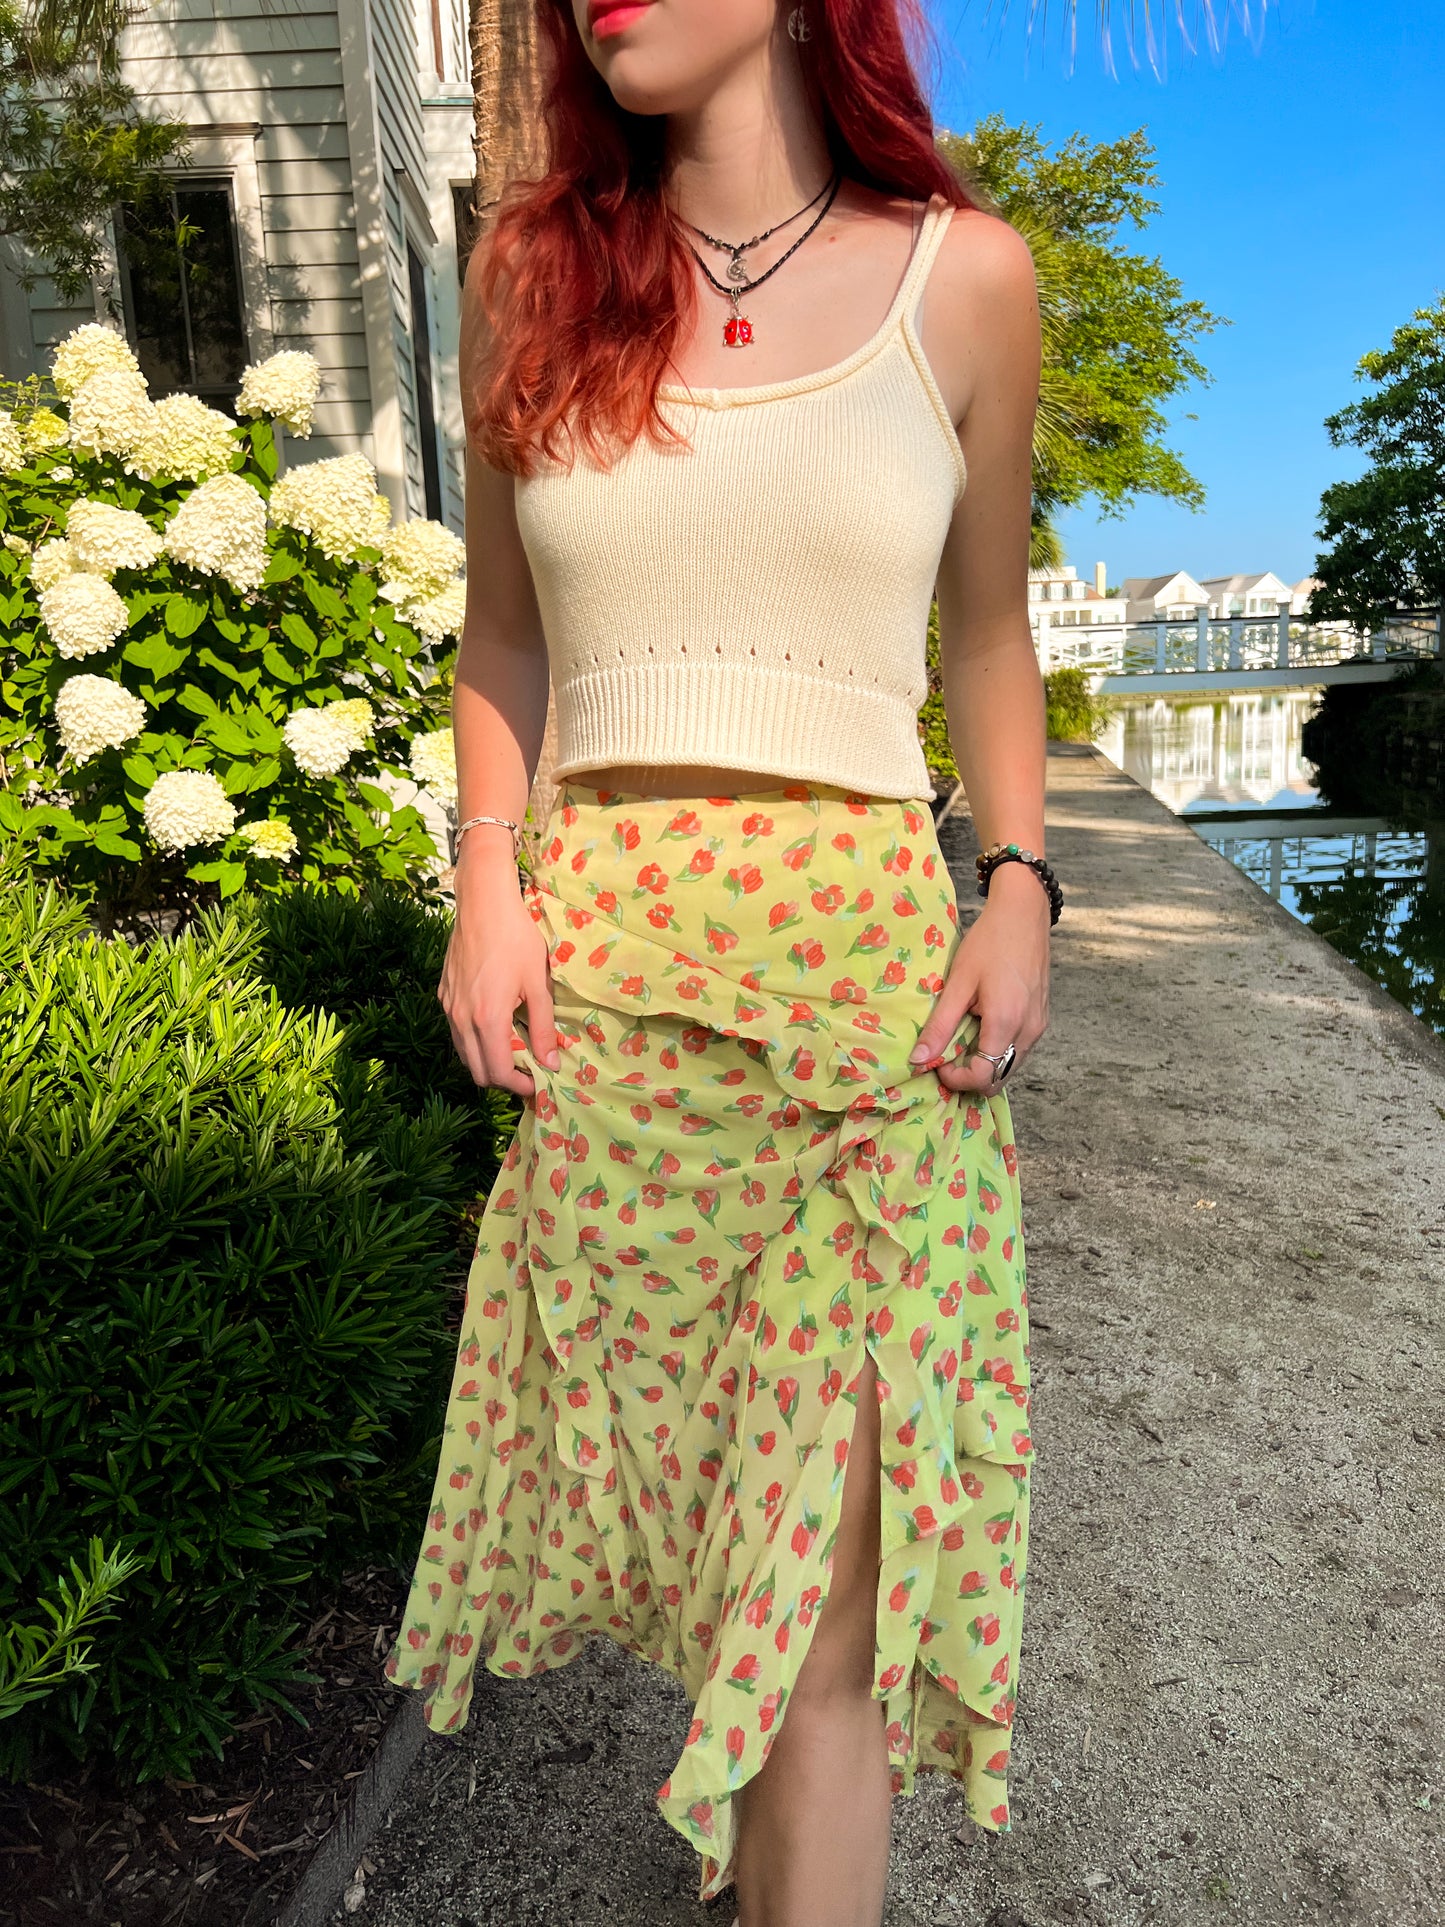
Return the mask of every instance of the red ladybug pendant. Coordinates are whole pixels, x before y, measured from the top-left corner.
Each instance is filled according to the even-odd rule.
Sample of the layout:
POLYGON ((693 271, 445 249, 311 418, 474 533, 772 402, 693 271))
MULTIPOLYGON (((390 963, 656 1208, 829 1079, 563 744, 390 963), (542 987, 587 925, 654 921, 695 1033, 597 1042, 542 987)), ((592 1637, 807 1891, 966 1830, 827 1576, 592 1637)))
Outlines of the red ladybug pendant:
POLYGON ((754 338, 752 325, 748 318, 736 313, 727 319, 724 326, 724 344, 734 348, 751 344, 754 338))

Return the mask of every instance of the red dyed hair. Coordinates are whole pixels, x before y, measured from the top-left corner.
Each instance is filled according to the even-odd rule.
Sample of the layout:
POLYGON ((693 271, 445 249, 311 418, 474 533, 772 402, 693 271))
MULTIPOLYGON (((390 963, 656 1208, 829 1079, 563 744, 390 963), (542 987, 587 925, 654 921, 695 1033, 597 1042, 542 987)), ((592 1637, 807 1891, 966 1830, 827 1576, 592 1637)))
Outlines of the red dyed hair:
MULTIPOLYGON (((477 370, 468 422, 471 443, 485 461, 516 474, 530 474, 540 454, 556 460, 579 445, 599 464, 646 431, 658 443, 681 440, 659 413, 656 394, 681 326, 695 311, 691 256, 662 195, 665 118, 622 111, 585 52, 568 0, 536 0, 544 64, 548 166, 542 177, 511 182, 502 197, 483 261, 479 288, 491 330, 491 349, 477 370)), ((936 194, 961 207, 978 204, 936 150, 932 120, 906 44, 926 32, 920 0, 807 0, 812 34, 803 49, 830 154, 843 176, 880 191, 922 200, 936 194)))

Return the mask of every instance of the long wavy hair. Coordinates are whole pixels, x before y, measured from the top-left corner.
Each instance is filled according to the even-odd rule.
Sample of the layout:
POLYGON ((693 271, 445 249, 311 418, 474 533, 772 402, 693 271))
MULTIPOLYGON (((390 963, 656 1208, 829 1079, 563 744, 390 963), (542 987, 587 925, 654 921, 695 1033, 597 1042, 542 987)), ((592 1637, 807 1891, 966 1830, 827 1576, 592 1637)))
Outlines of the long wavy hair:
MULTIPOLYGON (((683 440, 662 417, 656 395, 681 329, 693 318, 697 296, 687 246, 663 195, 665 116, 637 116, 620 108, 584 50, 568 0, 536 0, 543 67, 547 165, 540 177, 514 180, 503 194, 484 250, 479 289, 490 330, 489 348, 467 368, 469 437, 479 456, 498 468, 525 476, 541 457, 570 460, 579 446, 602 467, 643 432, 659 443, 683 440)), ((920 0, 807 0, 811 35, 801 49, 833 163, 846 178, 881 191, 924 200, 937 193, 959 207, 985 204, 939 156, 931 115, 908 50, 927 35, 920 0)))

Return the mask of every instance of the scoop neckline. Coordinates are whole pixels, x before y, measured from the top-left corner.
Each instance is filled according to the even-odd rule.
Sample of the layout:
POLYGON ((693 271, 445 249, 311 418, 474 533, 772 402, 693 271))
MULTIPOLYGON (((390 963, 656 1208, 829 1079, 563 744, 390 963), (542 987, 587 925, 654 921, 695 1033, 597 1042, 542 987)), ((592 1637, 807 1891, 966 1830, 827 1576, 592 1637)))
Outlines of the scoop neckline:
POLYGON ((878 352, 895 329, 913 285, 914 273, 927 235, 929 218, 934 217, 943 198, 937 194, 930 196, 899 285, 888 310, 873 335, 843 359, 823 369, 768 383, 727 387, 707 386, 692 387, 678 383, 659 383, 656 392, 660 399, 699 403, 709 406, 725 406, 738 402, 759 402, 788 396, 831 384, 862 366, 878 352))

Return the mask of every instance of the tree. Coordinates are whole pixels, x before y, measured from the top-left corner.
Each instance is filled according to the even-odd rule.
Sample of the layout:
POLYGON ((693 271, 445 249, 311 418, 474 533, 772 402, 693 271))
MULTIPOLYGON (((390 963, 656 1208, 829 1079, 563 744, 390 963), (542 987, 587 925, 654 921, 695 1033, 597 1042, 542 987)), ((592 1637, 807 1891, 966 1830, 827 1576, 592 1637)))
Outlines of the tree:
POLYGON ((1324 419, 1333 446, 1354 445, 1369 454, 1370 465, 1359 479, 1332 484, 1322 493, 1319 535, 1328 546, 1315 559, 1318 584, 1309 601, 1310 620, 1345 619, 1362 631, 1376 630, 1397 609, 1445 604, 1445 298, 1443 294, 1394 331, 1388 350, 1367 352, 1356 365, 1355 380, 1377 383, 1376 390, 1324 419))
MULTIPOLYGON (((477 163, 474 199, 477 232, 485 228, 508 181, 540 169, 546 164, 536 10, 533 0, 471 0, 470 25, 474 103, 474 145, 477 163)), ((526 840, 534 854, 538 835, 547 819, 555 792, 553 773, 557 752, 555 703, 550 686, 543 743, 531 792, 526 840)))
POLYGON ((1112 142, 1092 144, 1077 132, 1051 154, 1034 126, 1013 126, 990 114, 968 135, 943 135, 940 149, 1031 242, 1039 285, 1044 359, 1034 457, 1035 525, 1052 524, 1058 511, 1094 494, 1102 514, 1121 516, 1139 494, 1157 494, 1198 508, 1205 492, 1178 454, 1163 443, 1163 403, 1189 383, 1212 379, 1194 351, 1193 342, 1225 319, 1183 294, 1182 285, 1158 260, 1129 250, 1118 234, 1125 222, 1141 230, 1160 205, 1148 193, 1157 183, 1152 146, 1142 129, 1112 142))
POLYGON ((105 264, 105 227, 118 202, 154 208, 166 189, 165 169, 184 157, 185 125, 146 114, 117 72, 116 37, 134 9, 120 0, 48 0, 28 9, 15 0, 0 0, 0 236, 15 241, 28 257, 19 276, 27 290, 48 272, 63 303, 78 299, 105 264))

